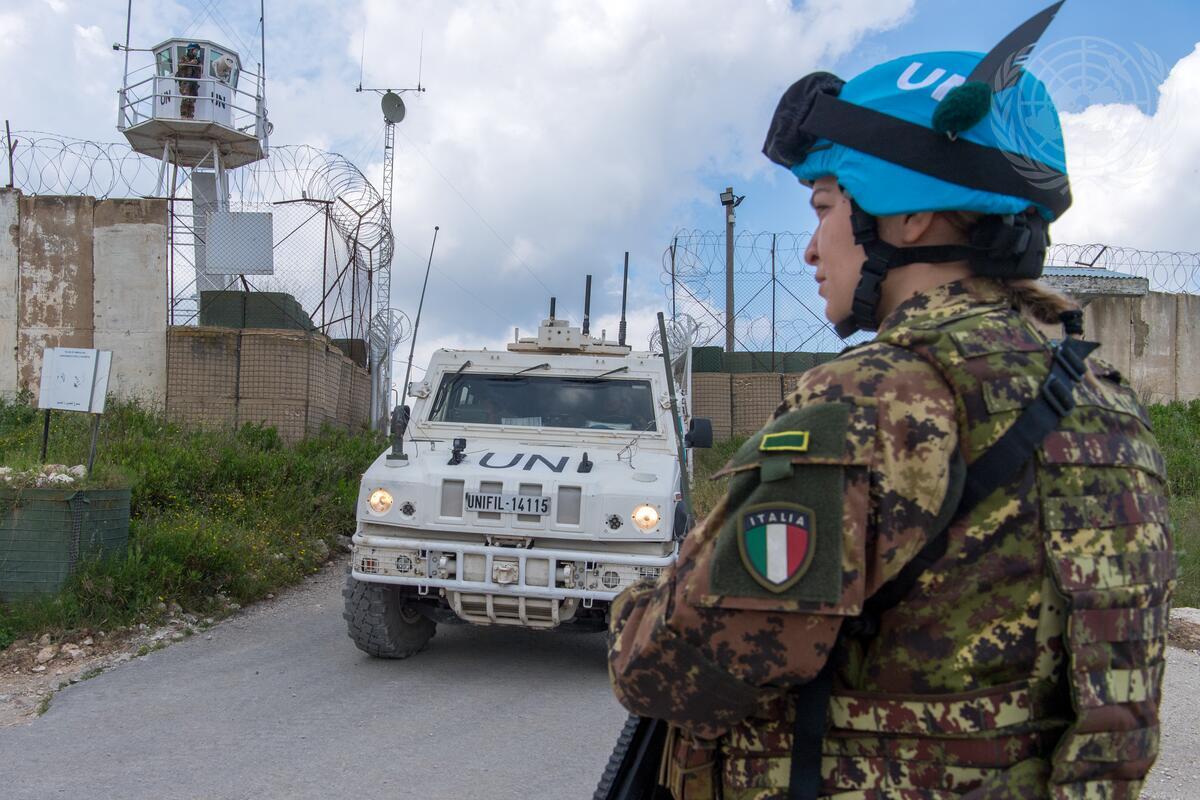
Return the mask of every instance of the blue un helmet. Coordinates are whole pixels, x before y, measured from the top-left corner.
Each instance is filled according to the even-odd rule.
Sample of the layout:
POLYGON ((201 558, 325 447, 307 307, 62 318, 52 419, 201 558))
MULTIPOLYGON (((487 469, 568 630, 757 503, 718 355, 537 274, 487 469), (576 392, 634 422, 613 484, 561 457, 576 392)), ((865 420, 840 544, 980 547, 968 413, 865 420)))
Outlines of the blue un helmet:
POLYGON ((1047 223, 1059 217, 1071 203, 1060 122, 1044 84, 1022 68, 1036 43, 1061 6, 1061 0, 1020 25, 987 54, 949 51, 918 54, 883 63, 846 82, 825 71, 811 74, 791 85, 779 102, 762 151, 772 161, 788 168, 806 185, 823 176, 835 176, 851 200, 853 234, 868 256, 854 298, 852 315, 835 326, 840 336, 877 328, 876 311, 887 270, 914 262, 968 261, 974 274, 1003 278, 1039 278, 1049 242, 1047 223), (971 230, 968 244, 900 248, 879 239, 876 216, 942 210, 972 211, 985 215, 971 230))

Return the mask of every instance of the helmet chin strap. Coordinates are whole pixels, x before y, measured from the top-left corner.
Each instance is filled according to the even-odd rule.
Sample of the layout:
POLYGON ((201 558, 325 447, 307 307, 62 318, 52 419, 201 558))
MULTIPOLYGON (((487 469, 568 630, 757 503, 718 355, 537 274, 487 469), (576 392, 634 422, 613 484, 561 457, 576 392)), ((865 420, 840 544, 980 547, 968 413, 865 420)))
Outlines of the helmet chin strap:
POLYGON ((834 324, 838 336, 845 338, 858 331, 873 331, 879 328, 878 310, 884 281, 889 270, 915 263, 941 263, 968 261, 975 275, 1002 277, 1036 278, 1040 275, 1049 239, 1044 222, 1036 212, 1013 216, 989 216, 980 221, 971 232, 969 245, 937 245, 899 247, 882 240, 879 235, 877 218, 863 210, 851 196, 851 222, 855 243, 863 247, 866 256, 854 294, 850 316, 834 324))

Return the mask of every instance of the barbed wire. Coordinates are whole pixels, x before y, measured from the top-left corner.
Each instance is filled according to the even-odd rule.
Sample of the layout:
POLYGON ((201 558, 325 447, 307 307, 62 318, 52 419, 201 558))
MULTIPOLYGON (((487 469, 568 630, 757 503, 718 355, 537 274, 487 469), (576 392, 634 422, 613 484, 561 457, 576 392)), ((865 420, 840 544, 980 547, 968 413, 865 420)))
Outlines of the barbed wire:
MULTIPOLYGON (((367 338, 370 324, 369 289, 371 275, 390 267, 395 245, 390 222, 378 191, 354 164, 340 155, 304 145, 273 146, 268 157, 227 173, 231 211, 270 211, 275 217, 274 257, 280 268, 272 276, 235 276, 218 282, 227 289, 285 292, 294 295, 308 313, 327 322, 321 327, 332 336, 367 338), (333 231, 323 232, 327 222, 333 231)), ((26 195, 85 195, 97 198, 162 196, 170 198, 172 321, 190 323, 198 317, 200 282, 195 263, 205 235, 203 221, 195 218, 190 170, 173 168, 133 150, 127 143, 87 141, 40 131, 15 131, 13 135, 12 182, 26 195)))
MULTIPOLYGON (((363 255, 372 252, 375 269, 391 265, 394 244, 390 223, 378 192, 355 165, 341 155, 305 145, 272 146, 269 157, 228 172, 231 204, 240 204, 246 207, 295 200, 329 201, 332 221, 346 242, 356 242, 363 255)), ((133 150, 127 143, 86 141, 39 131, 14 131, 13 185, 27 195, 88 195, 96 198, 153 196, 159 186, 160 162, 133 150)), ((185 199, 191 197, 190 170, 173 171, 165 177, 165 195, 185 199)))
MULTIPOLYGON (((824 301, 819 295, 813 269, 805 264, 804 252, 812 235, 808 233, 739 231, 734 238, 733 317, 734 350, 770 353, 835 352, 867 338, 864 333, 843 341, 824 317, 824 301)), ((697 346, 726 345, 726 244, 723 232, 681 229, 663 253, 661 279, 671 315, 695 325, 697 346)), ((1150 290, 1171 293, 1200 293, 1200 253, 1143 250, 1099 244, 1054 244, 1048 252, 1046 264, 1065 273, 1103 277, 1106 273, 1147 279, 1150 290)))

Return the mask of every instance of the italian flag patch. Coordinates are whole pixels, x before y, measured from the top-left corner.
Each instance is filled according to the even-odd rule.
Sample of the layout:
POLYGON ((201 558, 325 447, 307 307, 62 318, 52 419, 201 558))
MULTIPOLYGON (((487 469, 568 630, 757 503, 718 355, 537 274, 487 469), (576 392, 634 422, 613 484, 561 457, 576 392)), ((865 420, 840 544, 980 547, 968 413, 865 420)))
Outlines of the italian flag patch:
POLYGON ((796 583, 809 568, 814 550, 813 510, 786 502, 755 507, 743 512, 739 520, 738 535, 739 548, 745 568, 757 582, 772 592, 782 592, 796 583))

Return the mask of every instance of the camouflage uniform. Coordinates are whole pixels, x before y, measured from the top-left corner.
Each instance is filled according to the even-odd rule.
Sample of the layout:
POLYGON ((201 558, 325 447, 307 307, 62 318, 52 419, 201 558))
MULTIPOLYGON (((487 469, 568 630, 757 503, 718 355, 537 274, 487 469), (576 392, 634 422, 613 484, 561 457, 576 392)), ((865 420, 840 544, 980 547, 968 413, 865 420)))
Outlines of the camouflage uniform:
POLYGON ((1135 798, 1158 749, 1158 712, 1173 561, 1167 523, 1163 462, 1143 408, 1114 371, 1089 358, 1090 372, 1075 390, 1076 407, 1015 476, 961 519, 954 516, 964 473, 1035 397, 1051 363, 1047 339, 1013 310, 1000 284, 974 277, 905 300, 882 324, 878 338, 804 374, 797 390, 718 475, 730 476, 728 492, 716 509, 684 540, 678 563, 655 583, 631 586, 612 606, 610 672, 616 696, 630 711, 673 722, 661 779, 678 799, 773 800, 787 798, 794 705, 788 691, 811 680, 832 659, 834 686, 822 748, 822 796, 849 800, 983 798, 1135 798), (810 538, 787 588, 765 584, 748 554, 751 526, 760 510, 791 509, 810 538), (947 550, 899 605, 883 615, 877 635, 863 641, 849 637, 842 626, 950 520, 947 550))
MULTIPOLYGON (((199 85, 199 80, 177 80, 178 86, 181 97, 180 108, 180 118, 190 119, 194 118, 195 99, 198 95, 199 85)), ((176 74, 176 78, 186 78, 199 79, 202 74, 202 60, 197 56, 187 54, 181 60, 176 74)))

